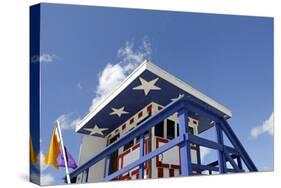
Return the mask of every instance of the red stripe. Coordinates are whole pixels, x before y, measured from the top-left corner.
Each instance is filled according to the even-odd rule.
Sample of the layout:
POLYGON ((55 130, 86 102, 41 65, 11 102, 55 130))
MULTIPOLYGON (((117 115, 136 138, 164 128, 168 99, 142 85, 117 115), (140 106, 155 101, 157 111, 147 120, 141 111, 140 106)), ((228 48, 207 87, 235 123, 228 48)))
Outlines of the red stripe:
POLYGON ((173 165, 172 163, 171 168, 174 169, 180 169, 180 165, 173 165))
POLYGON ((194 150, 196 150, 196 145, 190 145, 190 148, 194 150))
POLYGON ((119 180, 129 180, 130 178, 129 173, 123 176, 121 176, 120 175, 119 180))
POLYGON ((158 110, 161 110, 163 108, 160 106, 158 106, 158 110))
POLYGON ((169 169, 169 177, 174 177, 174 169, 169 169))
POLYGON ((163 168, 157 168, 158 174, 159 179, 161 177, 163 177, 163 168))
POLYGON ((136 169, 131 172, 131 176, 133 176, 137 174, 138 174, 139 170, 140 169, 136 169))
POLYGON ((159 160, 158 156, 156 159, 157 166, 156 164, 157 167, 165 168, 169 168, 169 164, 163 163, 160 161, 159 160))
POLYGON ((126 128, 126 124, 125 123, 122 127, 122 131, 123 130, 126 128))
POLYGON ((152 105, 150 104, 147 108, 148 113, 149 112, 152 112, 152 105))
POLYGON ((138 118, 141 118, 143 114, 142 110, 141 112, 138 113, 138 118))
POLYGON ((197 173, 198 169, 196 168, 192 168, 192 172, 197 173))
POLYGON ((141 145, 139 143, 135 145, 132 147, 132 150, 138 149, 137 148, 141 145))
POLYGON ((134 118, 130 119, 130 124, 133 124, 134 122, 134 118))

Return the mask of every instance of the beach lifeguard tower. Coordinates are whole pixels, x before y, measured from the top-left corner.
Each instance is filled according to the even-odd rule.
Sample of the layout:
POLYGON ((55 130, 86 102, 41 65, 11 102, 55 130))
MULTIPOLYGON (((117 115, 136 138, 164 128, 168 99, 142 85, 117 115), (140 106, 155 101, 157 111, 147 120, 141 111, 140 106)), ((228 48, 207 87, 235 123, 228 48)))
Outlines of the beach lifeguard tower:
POLYGON ((70 173, 71 181, 77 183, 119 180, 142 179, 220 173, 230 173, 250 171, 257 171, 256 167, 230 126, 227 121, 232 115, 230 110, 169 73, 148 61, 144 61, 134 72, 129 75, 127 79, 90 113, 82 119, 75 132, 84 134, 81 141, 79 159, 79 167, 70 173), (200 147, 206 147, 218 151, 218 160, 208 164, 201 164, 200 147), (199 136, 201 133, 213 127, 216 131, 216 142, 199 136), (227 146, 224 141, 224 137, 228 138, 232 146, 227 146))

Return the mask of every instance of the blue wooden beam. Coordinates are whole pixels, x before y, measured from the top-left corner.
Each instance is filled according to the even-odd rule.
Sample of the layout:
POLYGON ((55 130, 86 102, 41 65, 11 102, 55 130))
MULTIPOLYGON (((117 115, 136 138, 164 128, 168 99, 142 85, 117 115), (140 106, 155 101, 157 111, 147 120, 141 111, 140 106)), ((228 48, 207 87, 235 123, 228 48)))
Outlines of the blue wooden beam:
POLYGON ((197 164, 201 164, 201 159, 200 146, 199 144, 196 144, 196 152, 197 160, 197 164))
POLYGON ((232 157, 230 157, 228 153, 224 153, 225 156, 234 169, 235 170, 238 172, 242 172, 242 171, 235 162, 232 157))
POLYGON ((167 105, 167 106, 160 111, 143 122, 138 126, 127 133, 120 138, 116 141, 109 145, 103 150, 98 154, 94 156, 79 167, 70 173, 70 178, 76 177, 86 169, 94 165, 101 160, 115 151, 122 146, 126 144, 130 141, 139 136, 162 121, 166 118, 170 116, 184 107, 183 97, 178 97, 180 98, 176 100, 167 105))
POLYGON ((221 126, 224 132, 232 144, 239 153, 240 156, 243 160, 245 164, 249 170, 250 171, 258 171, 258 170, 248 154, 241 143, 228 123, 228 122, 223 119, 221 119, 221 122, 223 126, 221 126))
POLYGON ((213 141, 209 140, 196 136, 189 134, 189 139, 191 143, 198 144, 198 145, 213 149, 217 150, 221 150, 222 152, 223 148, 223 145, 217 143, 213 141))
POLYGON ((129 164, 123 168, 117 171, 106 177, 105 176, 105 181, 108 181, 113 179, 127 172, 132 169, 149 160, 166 151, 176 146, 180 143, 183 142, 184 138, 183 136, 179 136, 165 144, 153 151, 145 155, 139 159, 129 164))
POLYGON ((220 116, 216 113, 210 109, 206 108, 203 107, 199 105, 192 101, 190 101, 187 99, 183 102, 185 102, 185 106, 187 106, 189 110, 195 113, 197 113, 206 118, 212 120, 216 122, 220 121, 220 116))
POLYGON ((229 146, 224 145, 223 147, 223 151, 229 153, 235 154, 235 155, 239 156, 239 153, 236 149, 229 146))
MULTIPOLYGON (((205 165, 195 164, 193 162, 192 167, 193 168, 194 168, 201 171, 201 172, 206 170, 209 171, 209 174, 212 174, 213 171, 219 172, 219 167, 205 165)), ((226 168, 226 172, 230 172, 234 173, 238 172, 234 169, 226 168)))
POLYGON ((222 124, 221 128, 230 141, 237 151, 243 160, 245 164, 250 171, 258 171, 258 170, 248 154, 231 128, 228 123, 223 116, 216 113, 210 109, 205 108, 193 101, 186 101, 190 110, 210 119, 222 124))
POLYGON ((209 140, 206 139, 198 136, 195 136, 191 134, 189 134, 189 139, 191 143, 195 144, 209 148, 217 150, 224 151, 230 153, 237 154, 237 155, 239 154, 238 151, 233 148, 229 146, 219 144, 213 141, 209 140))
POLYGON ((192 163, 192 168, 198 169, 198 170, 202 171, 206 170, 211 171, 219 171, 219 168, 217 167, 204 165, 200 164, 196 164, 192 163))
POLYGON ((180 143, 180 160, 181 172, 181 176, 188 176, 192 174, 191 159, 190 143, 188 137, 188 113, 187 109, 182 109, 182 110, 178 112, 179 133, 179 135, 184 137, 185 141, 185 142, 180 143))
MULTIPOLYGON (((218 156, 219 168, 219 172, 222 173, 226 173, 226 162, 224 154, 224 151, 220 150, 218 150, 218 156)), ((221 126, 220 124, 216 122, 215 124, 217 139, 217 143, 221 145, 224 145, 223 134, 222 129, 221 131, 221 126)))
MULTIPOLYGON (((140 137, 139 144, 140 142, 139 151, 139 158, 141 159, 144 155, 145 154, 144 151, 144 135, 143 133, 140 137)), ((139 179, 143 179, 144 177, 144 163, 141 163, 139 166, 139 179)))
MULTIPOLYGON (((70 173, 70 177, 73 178, 77 176, 85 170, 96 164, 99 161, 105 158, 122 146, 124 145, 133 139, 143 134, 150 129, 162 121, 176 112, 179 112, 179 122, 180 136, 171 141, 163 146, 157 149, 142 157, 138 160, 118 171, 111 174, 109 174, 109 164, 107 171, 105 179, 108 180, 113 179, 118 176, 124 173, 137 166, 142 167, 143 163, 148 160, 158 155, 167 150, 166 146, 167 147, 173 147, 176 145, 170 145, 176 142, 180 145, 181 157, 181 171, 183 176, 192 175, 192 169, 190 151, 190 142, 214 149, 216 149, 220 152, 238 153, 241 157, 250 171, 254 171, 255 169, 251 163, 251 159, 247 164, 248 159, 247 154, 240 142, 236 140, 237 138, 230 127, 225 125, 225 123, 228 125, 226 121, 216 113, 197 104, 193 101, 189 101, 186 97, 181 97, 173 102, 172 102, 160 111, 154 115, 149 118, 134 129, 130 131, 113 143, 108 146, 98 154, 94 156, 83 164, 77 169, 70 173), (190 111, 198 113, 218 122, 223 121, 223 126, 223 130, 229 138, 235 148, 235 149, 224 145, 220 143, 217 143, 188 134, 188 123, 187 121, 188 113, 185 107, 187 107, 190 111)), ((221 169, 221 171, 231 171, 231 169, 225 169, 221 169)), ((219 164, 223 164, 222 160, 219 164)))

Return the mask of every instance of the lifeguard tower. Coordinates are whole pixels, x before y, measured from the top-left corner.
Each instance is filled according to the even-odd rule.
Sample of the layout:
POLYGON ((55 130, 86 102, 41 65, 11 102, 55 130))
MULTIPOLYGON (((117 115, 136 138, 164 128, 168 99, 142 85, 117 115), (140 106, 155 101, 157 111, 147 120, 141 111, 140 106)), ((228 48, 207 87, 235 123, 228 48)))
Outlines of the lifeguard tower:
POLYGON ((152 63, 145 61, 115 90, 98 106, 81 121, 75 132, 84 134, 81 142, 79 158, 79 167, 70 174, 71 181, 76 183, 106 181, 155 178, 220 173, 231 173, 258 170, 226 120, 232 117, 230 110, 152 63), (206 147, 217 151, 219 159, 209 164, 201 164, 200 147, 206 147), (201 133, 213 127, 216 131, 216 142, 199 136, 201 133), (227 146, 224 142, 224 137, 228 138, 232 146, 227 146))

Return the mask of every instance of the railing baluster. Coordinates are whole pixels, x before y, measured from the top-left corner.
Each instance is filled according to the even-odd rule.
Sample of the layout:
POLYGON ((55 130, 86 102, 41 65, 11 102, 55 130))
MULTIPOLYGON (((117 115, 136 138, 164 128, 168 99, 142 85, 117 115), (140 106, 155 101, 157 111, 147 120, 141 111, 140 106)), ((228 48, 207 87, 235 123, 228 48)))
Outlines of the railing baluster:
MULTIPOLYGON (((139 144, 140 142, 139 151, 140 157, 141 159, 144 155, 144 136, 143 133, 140 137, 139 144)), ((139 179, 143 179, 144 177, 144 163, 141 163, 139 166, 139 179)))
POLYGON ((196 152, 197 160, 197 164, 201 164, 201 158, 200 149, 200 145, 196 144, 196 152))

